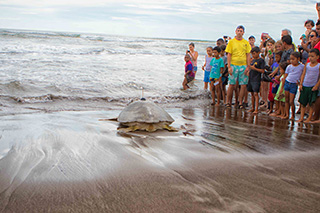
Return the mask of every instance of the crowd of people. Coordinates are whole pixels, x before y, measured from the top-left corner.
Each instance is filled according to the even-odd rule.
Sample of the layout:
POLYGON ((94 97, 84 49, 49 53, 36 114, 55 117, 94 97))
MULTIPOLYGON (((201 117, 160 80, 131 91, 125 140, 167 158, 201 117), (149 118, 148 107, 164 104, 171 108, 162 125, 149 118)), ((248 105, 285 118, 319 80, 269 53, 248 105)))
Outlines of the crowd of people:
MULTIPOLYGON (((244 37, 245 27, 241 25, 236 28, 234 39, 226 37, 217 40, 217 46, 213 47, 207 47, 206 51, 205 62, 201 69, 204 71, 204 90, 210 89, 213 103, 213 105, 218 106, 222 103, 228 108, 234 107, 240 109, 245 109, 249 107, 248 100, 248 94, 251 94, 251 108, 247 111, 256 114, 265 109, 270 116, 274 116, 284 119, 289 119, 294 120, 297 113, 301 114, 298 122, 307 122, 320 123, 319 117, 320 111, 320 19, 320 5, 316 4, 319 20, 315 23, 311 20, 307 20, 304 25, 306 29, 305 33, 300 38, 301 44, 297 46, 293 43, 290 29, 283 29, 281 35, 281 40, 276 41, 266 33, 261 34, 261 43, 256 47, 256 37, 250 36, 247 41, 244 37), (295 104, 295 100, 297 93, 300 95, 298 101, 300 106, 296 113, 295 104)), ((190 43, 185 56, 185 77, 183 83, 183 88, 188 89, 188 84, 193 81, 198 70, 197 61, 198 53, 195 49, 194 43, 190 43)))

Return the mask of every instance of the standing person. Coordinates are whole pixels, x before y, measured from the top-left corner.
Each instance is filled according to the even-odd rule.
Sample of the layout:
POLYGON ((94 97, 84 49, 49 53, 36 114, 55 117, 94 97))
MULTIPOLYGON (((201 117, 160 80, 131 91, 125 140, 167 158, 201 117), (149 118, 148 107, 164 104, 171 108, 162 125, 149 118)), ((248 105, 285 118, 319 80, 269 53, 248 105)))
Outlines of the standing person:
POLYGON ((270 114, 270 116, 275 116, 280 118, 284 118, 286 117, 285 104, 285 93, 284 89, 285 81, 285 76, 284 76, 286 68, 287 68, 289 64, 286 62, 282 62, 279 64, 280 74, 281 78, 280 79, 280 83, 279 88, 274 99, 279 102, 279 109, 274 113, 270 114))
POLYGON ((195 47, 194 43, 190 43, 189 46, 189 50, 187 50, 186 54, 189 54, 191 58, 191 60, 193 67, 194 75, 196 75, 197 69, 197 63, 198 53, 199 52, 195 51, 195 47))
POLYGON ((281 40, 278 40, 275 44, 275 52, 282 51, 284 51, 283 44, 281 40))
POLYGON ((221 82, 221 76, 224 70, 224 62, 222 58, 220 56, 221 48, 217 46, 213 49, 213 53, 214 57, 211 61, 210 64, 212 67, 210 74, 211 87, 212 89, 211 91, 213 103, 211 104, 217 106, 221 105, 220 104, 221 96, 220 86, 221 82), (217 92, 217 104, 215 104, 215 92, 217 92))
POLYGON ((256 40, 254 36, 252 34, 248 39, 249 43, 251 47, 251 48, 255 47, 255 42, 256 40))
POLYGON ((226 104, 226 86, 228 83, 228 77, 227 60, 227 56, 225 51, 226 49, 226 45, 221 45, 221 47, 220 45, 221 51, 220 55, 224 62, 225 68, 224 67, 224 72, 222 73, 221 80, 222 82, 220 86, 221 86, 222 100, 223 98, 223 104, 226 104))
POLYGON ((259 57, 260 51, 259 47, 256 47, 252 48, 251 52, 253 59, 250 65, 250 69, 248 86, 247 89, 251 94, 252 105, 252 109, 247 112, 253 112, 253 114, 257 114, 258 113, 259 101, 259 92, 261 84, 261 74, 265 72, 264 68, 265 66, 265 62, 260 56, 259 57))
MULTIPOLYGON (((210 47, 207 47, 207 55, 205 57, 205 63, 202 67, 202 70, 204 70, 204 90, 207 90, 208 88, 208 83, 210 83, 210 76, 210 74, 212 66, 211 67, 210 63, 213 58, 213 49, 210 45, 210 47)), ((210 86, 210 91, 212 90, 211 85, 211 83, 210 86)))
POLYGON ((290 57, 291 55, 294 51, 292 40, 292 37, 290 35, 286 35, 284 36, 283 36, 281 40, 282 40, 283 45, 284 49, 281 59, 280 63, 281 62, 288 62, 290 65, 290 57))
MULTIPOLYGON (((270 107, 269 114, 273 113, 274 103, 276 103, 276 110, 274 111, 278 111, 280 108, 279 101, 275 100, 275 97, 279 87, 280 81, 280 72, 278 72, 276 77, 272 79, 273 81, 274 82, 270 83, 270 86, 268 98, 270 102, 270 107)), ((271 66, 272 71, 279 70, 279 64, 281 59, 282 53, 282 51, 280 51, 275 53, 275 59, 272 65, 271 66)))
POLYGON ((219 38, 216 42, 217 46, 225 45, 225 40, 221 38, 219 38))
POLYGON ((236 34, 235 38, 231 39, 228 44, 226 49, 228 62, 229 82, 229 87, 227 93, 227 107, 231 107, 231 103, 233 95, 233 91, 235 86, 238 81, 241 87, 239 97, 239 102, 241 106, 243 103, 243 99, 246 88, 248 81, 248 75, 249 69, 248 65, 250 64, 250 55, 251 47, 248 41, 243 38, 244 33, 246 29, 241 25, 237 27, 235 32, 236 34))
POLYGON ((319 59, 319 54, 320 54, 318 49, 312 49, 311 51, 310 49, 309 57, 310 63, 307 63, 305 67, 301 76, 301 79, 299 87, 300 93, 299 102, 301 105, 301 116, 298 122, 303 122, 304 120, 304 115, 306 110, 306 106, 308 105, 310 106, 309 115, 308 119, 305 122, 307 123, 311 121, 313 115, 314 109, 314 104, 316 101, 318 93, 318 87, 320 83, 319 75, 320 71, 320 65, 317 60, 319 59))
POLYGON ((290 106, 291 108, 291 120, 295 120, 295 106, 294 102, 295 96, 297 92, 298 87, 298 83, 299 81, 304 68, 304 65, 300 63, 300 53, 298 52, 293 52, 290 56, 290 60, 291 64, 286 68, 285 75, 284 74, 285 82, 284 86, 285 94, 285 108, 286 116, 282 119, 289 119, 289 118, 290 106))
POLYGON ((195 74, 194 76, 192 61, 191 63, 191 58, 189 54, 186 54, 184 58, 185 62, 186 62, 185 67, 185 72, 184 79, 182 85, 183 85, 183 89, 185 90, 189 88, 188 83, 192 81, 193 79, 194 81, 195 74))

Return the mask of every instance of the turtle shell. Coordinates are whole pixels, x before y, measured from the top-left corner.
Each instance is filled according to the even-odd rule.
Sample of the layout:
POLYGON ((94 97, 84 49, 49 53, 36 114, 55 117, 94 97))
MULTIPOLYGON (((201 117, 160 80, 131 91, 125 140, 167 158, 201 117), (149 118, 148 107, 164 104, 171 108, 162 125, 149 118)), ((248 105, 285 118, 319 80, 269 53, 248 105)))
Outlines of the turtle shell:
POLYGON ((166 111, 154 103, 153 102, 145 101, 137 101, 130 104, 119 114, 118 118, 118 122, 123 123, 139 122, 144 123, 152 123, 167 122, 172 123, 174 120, 166 111))

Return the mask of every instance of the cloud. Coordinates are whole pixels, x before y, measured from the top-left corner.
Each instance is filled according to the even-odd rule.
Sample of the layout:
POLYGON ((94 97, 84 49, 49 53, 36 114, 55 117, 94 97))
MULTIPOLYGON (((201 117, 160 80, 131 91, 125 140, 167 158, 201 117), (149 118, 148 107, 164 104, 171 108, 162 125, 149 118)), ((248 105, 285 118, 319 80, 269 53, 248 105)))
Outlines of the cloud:
POLYGON ((106 33, 133 35, 150 36, 155 37, 170 37, 204 39, 215 39, 223 34, 233 35, 235 26, 242 23, 246 26, 248 34, 253 34, 259 37, 259 34, 266 31, 278 37, 282 28, 290 28, 297 37, 305 30, 303 26, 304 21, 309 18, 316 19, 315 2, 306 0, 271 0, 267 1, 255 0, 240 1, 230 0, 220 1, 222 0, 186 0, 182 1, 176 0, 164 0, 160 1, 140 0, 24 0, 1 0, 0 5, 0 27, 11 27, 31 28, 36 27, 55 30, 58 29, 72 31, 84 31, 106 33), (21 20, 15 22, 15 18, 21 20))

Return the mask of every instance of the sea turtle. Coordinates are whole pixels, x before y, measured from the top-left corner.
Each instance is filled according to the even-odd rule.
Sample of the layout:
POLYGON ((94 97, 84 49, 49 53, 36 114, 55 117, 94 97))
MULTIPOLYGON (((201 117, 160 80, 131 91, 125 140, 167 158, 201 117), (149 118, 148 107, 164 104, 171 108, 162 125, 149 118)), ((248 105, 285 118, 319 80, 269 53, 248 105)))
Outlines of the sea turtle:
POLYGON ((159 129, 166 129, 170 131, 177 131, 174 127, 169 126, 174 120, 166 111, 159 106, 152 102, 144 100, 140 100, 132 103, 127 106, 119 115, 117 119, 121 126, 117 129, 119 130, 127 132, 138 130, 145 130, 149 132, 153 132, 159 129))

